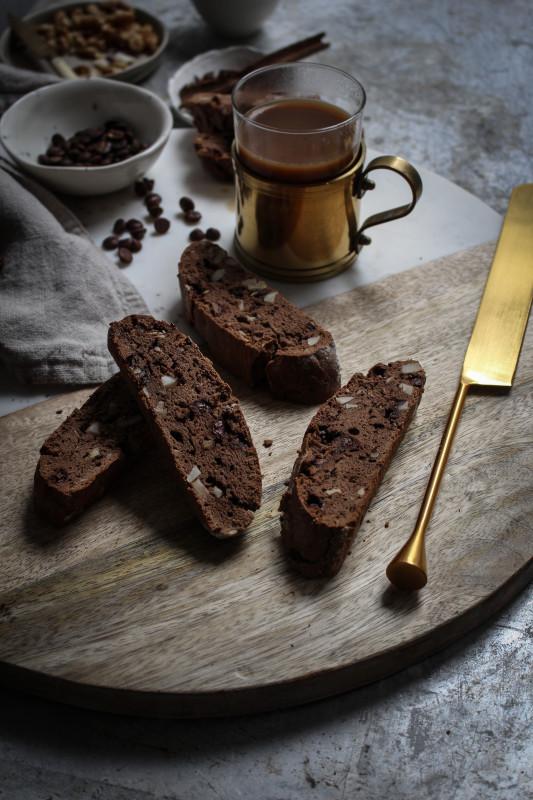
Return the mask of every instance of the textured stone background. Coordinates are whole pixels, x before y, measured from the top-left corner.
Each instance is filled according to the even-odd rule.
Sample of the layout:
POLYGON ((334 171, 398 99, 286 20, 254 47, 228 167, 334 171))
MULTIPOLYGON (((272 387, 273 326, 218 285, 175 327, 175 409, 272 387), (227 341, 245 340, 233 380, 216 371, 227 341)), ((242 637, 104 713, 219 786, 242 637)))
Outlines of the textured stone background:
MULTIPOLYGON (((396 798, 400 800, 521 800, 533 799, 532 680, 533 587, 529 587, 507 608, 468 637, 409 670, 343 696, 291 710, 232 720, 168 721, 111 716, 60 706, 0 689, 0 799, 7 800, 208 800, 317 798, 331 800, 396 798)), ((267 51, 324 29, 332 46, 320 58, 358 76, 367 89, 366 137, 372 147, 396 153, 449 178, 503 214, 513 185, 533 180, 533 13, 530 0, 366 0, 282 0, 276 12, 251 44, 267 51)), ((164 64, 146 85, 165 95, 167 78, 179 64, 203 50, 232 44, 210 33, 187 0, 146 0, 143 7, 160 14, 173 33, 164 64)), ((0 9, 21 10, 17 0, 2 0, 0 9)))
MULTIPOLYGON (((367 92, 366 133, 369 146, 393 152, 435 171, 479 197, 499 213, 504 213, 513 185, 533 180, 533 12, 529 0, 439 0, 368 0, 330 0, 283 0, 261 33, 246 42, 266 51, 324 30, 331 47, 314 58, 346 70, 361 80, 367 92)), ((174 31, 166 62, 148 84, 162 94, 175 67, 203 50, 234 43, 219 39, 202 25, 194 8, 185 2, 154 0, 145 7, 160 10, 174 31)))

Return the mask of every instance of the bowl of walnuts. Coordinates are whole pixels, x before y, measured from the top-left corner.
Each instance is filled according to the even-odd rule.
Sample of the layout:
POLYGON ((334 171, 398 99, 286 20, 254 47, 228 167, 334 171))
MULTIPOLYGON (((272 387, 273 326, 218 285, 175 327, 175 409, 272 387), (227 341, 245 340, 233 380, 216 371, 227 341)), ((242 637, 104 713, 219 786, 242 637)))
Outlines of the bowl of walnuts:
POLYGON ((125 188, 144 175, 160 156, 172 130, 173 118, 169 107, 154 93, 132 84, 98 78, 60 81, 35 90, 22 97, 5 112, 0 121, 0 141, 13 160, 25 171, 54 191, 74 195, 92 195, 105 194, 125 188))
MULTIPOLYGON (((122 0, 102 0, 102 2, 62 4, 43 11, 33 12, 24 17, 25 22, 32 26, 35 34, 54 50, 65 61, 78 77, 102 77, 131 82, 139 82, 148 76, 157 66, 168 43, 169 33, 160 20, 141 8, 135 8, 122 0)), ((5 62, 14 66, 31 70, 37 68, 12 30, 8 28, 0 39, 0 58, 5 62)))

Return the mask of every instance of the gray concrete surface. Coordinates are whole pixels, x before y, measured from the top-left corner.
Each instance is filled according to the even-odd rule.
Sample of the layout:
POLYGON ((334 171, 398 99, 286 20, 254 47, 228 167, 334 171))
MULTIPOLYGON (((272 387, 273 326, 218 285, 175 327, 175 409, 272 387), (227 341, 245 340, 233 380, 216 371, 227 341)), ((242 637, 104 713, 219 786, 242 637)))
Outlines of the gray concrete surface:
MULTIPOLYGON (((220 720, 151 720, 107 715, 61 706, 0 688, 0 800, 232 800, 251 797, 256 800, 329 799, 519 800, 533 799, 532 680, 533 586, 529 586, 505 609, 466 638, 407 671, 341 696, 299 708, 250 717, 220 720)), ((264 51, 325 29, 332 46, 321 59, 359 76, 368 91, 366 134, 370 146, 395 152, 450 179, 503 214, 513 185, 533 179, 533 13, 530 0, 410 0, 329 0, 281 0, 277 12, 250 42, 264 51)), ((161 15, 173 33, 164 64, 146 84, 164 95, 167 77, 178 65, 200 51, 229 44, 210 33, 187 0, 146 0, 143 6, 161 15)), ((16 0, 6 5, 16 11, 16 0)))

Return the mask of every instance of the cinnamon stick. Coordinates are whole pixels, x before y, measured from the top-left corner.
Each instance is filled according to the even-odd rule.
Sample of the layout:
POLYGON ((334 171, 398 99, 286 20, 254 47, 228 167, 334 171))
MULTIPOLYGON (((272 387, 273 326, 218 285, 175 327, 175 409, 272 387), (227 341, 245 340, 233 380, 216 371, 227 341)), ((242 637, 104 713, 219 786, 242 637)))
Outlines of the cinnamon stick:
POLYGON ((322 41, 326 33, 322 32, 284 47, 264 56, 241 70, 222 70, 216 75, 210 73, 183 87, 180 92, 181 105, 186 107, 188 101, 198 92, 207 93, 229 93, 240 79, 253 70, 277 64, 288 63, 302 59, 328 48, 329 44, 322 41))

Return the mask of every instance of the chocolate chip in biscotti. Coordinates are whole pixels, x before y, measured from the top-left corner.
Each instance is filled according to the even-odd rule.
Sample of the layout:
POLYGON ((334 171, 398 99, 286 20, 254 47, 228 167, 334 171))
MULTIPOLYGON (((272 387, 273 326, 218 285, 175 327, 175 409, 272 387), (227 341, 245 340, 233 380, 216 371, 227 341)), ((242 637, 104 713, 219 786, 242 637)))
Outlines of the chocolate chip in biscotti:
POLYGON ((237 399, 196 345, 173 325, 144 315, 135 315, 111 324, 109 332, 109 348, 150 427, 155 441, 165 455, 179 485, 184 491, 196 515, 211 534, 220 539, 243 533, 252 520, 261 498, 261 477, 257 453, 237 399))
POLYGON ((319 409, 307 428, 287 489, 280 502, 282 541, 288 561, 297 570, 307 577, 326 577, 335 575, 342 566, 366 512, 418 407, 425 385, 425 372, 416 360, 374 365, 367 375, 357 374, 319 409))
POLYGON ((203 240, 189 245, 182 254, 179 267, 179 280, 185 316, 209 345, 213 359, 252 388, 266 382, 275 397, 303 404, 315 404, 323 402, 340 387, 340 369, 332 335, 228 254, 216 244, 203 240))
POLYGON ((151 440, 149 429, 122 378, 117 374, 99 387, 80 408, 73 411, 42 445, 34 479, 34 505, 36 512, 57 527, 77 517, 90 503, 97 499, 116 477, 145 451, 151 440))

